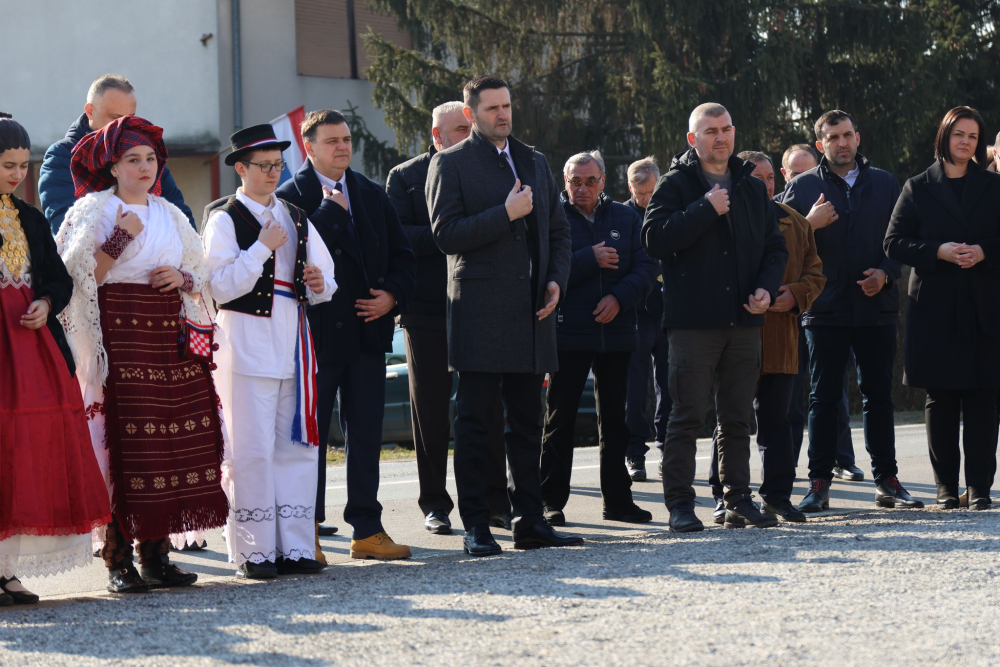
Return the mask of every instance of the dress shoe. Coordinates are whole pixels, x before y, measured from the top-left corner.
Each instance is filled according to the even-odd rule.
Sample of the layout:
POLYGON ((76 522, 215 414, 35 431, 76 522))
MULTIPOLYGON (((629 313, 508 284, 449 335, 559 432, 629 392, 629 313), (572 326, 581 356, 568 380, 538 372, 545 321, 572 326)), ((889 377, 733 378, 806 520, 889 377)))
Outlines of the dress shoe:
POLYGON ((191 586, 199 579, 197 574, 183 571, 162 556, 160 561, 149 564, 140 564, 139 571, 142 579, 146 582, 150 589, 191 586))
POLYGON ((763 514, 777 517, 779 520, 787 522, 804 522, 807 520, 805 514, 794 506, 789 500, 781 500, 773 503, 765 502, 761 510, 763 514))
POLYGON ((836 467, 833 468, 833 475, 838 478, 848 481, 864 481, 864 472, 854 464, 850 466, 836 467))
POLYGON ((17 577, 7 578, 0 577, 0 590, 12 599, 14 604, 24 605, 27 604, 35 604, 39 602, 39 596, 25 589, 17 577))
POLYGON ((275 564, 278 575, 307 574, 316 574, 325 569, 326 565, 317 560, 308 558, 302 558, 295 560, 279 558, 275 564))
POLYGON ((363 539, 352 539, 350 547, 350 555, 352 559, 361 559, 392 560, 408 558, 413 554, 408 546, 396 544, 386 532, 382 531, 363 539))
POLYGON ((514 518, 511 510, 507 509, 500 513, 491 515, 489 523, 490 527, 502 528, 509 531, 512 529, 512 523, 514 518))
POLYGON ((338 531, 338 528, 335 526, 329 526, 321 524, 318 527, 318 535, 321 537, 327 537, 335 535, 338 531))
POLYGON ((878 506, 892 508, 920 508, 924 507, 923 502, 915 499, 908 493, 895 476, 890 476, 884 481, 876 486, 875 502, 878 506))
POLYGON ((11 606, 15 604, 13 598, 9 595, 0 591, 0 607, 11 606))
POLYGON ((720 497, 715 497, 715 508, 713 512, 713 519, 714 523, 721 525, 725 522, 726 509, 724 499, 720 497))
POLYGON ((562 547, 578 545, 584 542, 583 538, 575 535, 568 535, 557 532, 547 522, 538 522, 526 528, 519 527, 513 532, 514 549, 530 549, 546 547, 562 547))
POLYGON ((149 591, 149 585, 140 575, 132 563, 128 563, 109 571, 109 582, 107 586, 107 590, 112 593, 124 594, 145 593, 149 591))
POLYGON ((811 479, 809 491, 799 504, 798 509, 803 512, 810 513, 818 512, 829 509, 829 497, 831 482, 827 480, 819 479, 811 479))
POLYGON ((959 503, 958 499, 951 497, 946 497, 942 498, 937 498, 936 504, 937 508, 943 510, 953 510, 959 508, 959 503))
POLYGON ((632 481, 646 481, 647 476, 644 457, 638 458, 626 458, 626 465, 628 473, 632 481))
POLYGON ((749 526, 761 528, 772 527, 778 525, 778 520, 773 516, 767 516, 761 513, 760 509, 757 505, 749 496, 745 496, 731 506, 727 508, 724 528, 743 528, 749 526))
POLYGON ((629 506, 619 509, 613 509, 605 508, 603 511, 603 520, 631 523, 645 523, 651 521, 653 517, 652 513, 641 508, 634 503, 629 506))
POLYGON ((984 510, 989 510, 992 506, 992 499, 988 496, 975 496, 970 499, 969 504, 970 509, 979 511, 984 510))
POLYGON ((543 514, 546 523, 550 526, 564 526, 566 521, 565 516, 562 510, 545 508, 543 514))
POLYGON ((433 510, 426 515, 424 523, 426 530, 432 534, 443 535, 451 535, 452 529, 449 517, 444 511, 438 510, 433 510))
POLYGON ((467 530, 463 539, 463 548, 465 553, 474 556, 488 556, 501 554, 502 550, 500 546, 493 537, 488 525, 483 524, 471 527, 467 530))
POLYGON ((699 531, 704 530, 704 524, 697 517, 694 511, 694 501, 689 499, 683 499, 676 502, 670 509, 669 526, 671 531, 681 533, 699 531))
POLYGON ((236 572, 236 577, 243 579, 252 579, 256 580, 273 579, 279 575, 275 563, 269 561, 265 561, 261 563, 253 563, 248 561, 240 565, 236 572))

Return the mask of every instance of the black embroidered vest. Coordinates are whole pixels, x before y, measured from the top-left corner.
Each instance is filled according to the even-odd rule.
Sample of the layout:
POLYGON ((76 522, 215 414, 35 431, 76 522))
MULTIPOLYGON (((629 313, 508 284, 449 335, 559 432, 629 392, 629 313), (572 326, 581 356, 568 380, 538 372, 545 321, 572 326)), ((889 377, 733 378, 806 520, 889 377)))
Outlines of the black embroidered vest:
MULTIPOLYGON (((262 274, 250 292, 229 302, 216 304, 218 309, 229 310, 262 317, 270 317, 273 304, 275 256, 273 251, 269 258, 264 262, 262 274)), ((307 217, 301 209, 294 205, 279 199, 280 204, 286 206, 296 230, 296 236, 290 235, 286 243, 297 243, 293 285, 297 301, 301 303, 307 302, 308 298, 304 275, 307 253, 308 230, 307 217)), ((233 195, 216 209, 227 213, 233 222, 237 242, 241 250, 247 250, 257 241, 262 226, 247 207, 233 195)))

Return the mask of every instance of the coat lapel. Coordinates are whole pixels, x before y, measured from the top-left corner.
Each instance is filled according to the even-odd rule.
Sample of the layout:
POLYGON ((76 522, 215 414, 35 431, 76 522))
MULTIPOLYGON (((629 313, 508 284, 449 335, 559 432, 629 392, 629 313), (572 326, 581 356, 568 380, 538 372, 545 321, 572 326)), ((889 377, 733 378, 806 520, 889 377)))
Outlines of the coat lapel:
POLYGON ((377 266, 379 238, 377 233, 369 221, 359 180, 353 170, 348 168, 345 173, 345 179, 347 186, 352 218, 361 248, 363 256, 363 265, 366 271, 375 271, 377 266))
POLYGON ((965 186, 961 203, 961 209, 966 221, 972 220, 972 212, 975 210, 976 206, 988 188, 989 182, 982 170, 977 167, 970 164, 968 171, 967 181, 965 186))

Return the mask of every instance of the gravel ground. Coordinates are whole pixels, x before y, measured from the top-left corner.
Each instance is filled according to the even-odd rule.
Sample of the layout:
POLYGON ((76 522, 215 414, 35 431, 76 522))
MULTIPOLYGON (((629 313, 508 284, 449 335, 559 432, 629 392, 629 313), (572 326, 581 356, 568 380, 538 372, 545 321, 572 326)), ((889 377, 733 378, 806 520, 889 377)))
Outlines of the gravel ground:
POLYGON ((514 552, 478 561, 455 553, 408 562, 337 565, 320 575, 267 582, 238 582, 230 578, 187 590, 119 600, 103 598, 55 603, 0 613, 0 665, 86 665, 119 662, 140 665, 446 665, 827 664, 1000 664, 1000 508, 984 512, 856 511, 771 530, 711 530, 679 537, 661 531, 618 534, 572 549, 514 552))

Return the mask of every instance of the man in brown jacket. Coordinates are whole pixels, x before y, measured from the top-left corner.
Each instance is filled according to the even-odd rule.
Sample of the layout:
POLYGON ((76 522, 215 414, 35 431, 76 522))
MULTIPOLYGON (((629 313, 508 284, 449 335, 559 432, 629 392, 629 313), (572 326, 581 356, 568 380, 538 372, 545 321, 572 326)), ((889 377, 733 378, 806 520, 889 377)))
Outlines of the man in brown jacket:
MULTIPOLYGON (((795 473, 795 461, 788 413, 792 398, 794 380, 798 372, 798 313, 809 308, 826 283, 811 226, 803 216, 783 204, 775 202, 780 230, 786 241, 788 259, 781 286, 775 301, 767 311, 762 332, 762 355, 761 374, 754 402, 757 424, 757 443, 762 459, 762 481, 759 492, 764 501, 762 512, 785 521, 803 522, 807 517, 790 502, 795 473)), ((762 152, 744 151, 737 156, 756 165, 752 175, 765 182, 770 198, 774 195, 774 169, 768 156, 762 152)), ((713 447, 710 481, 717 506, 714 516, 717 524, 726 521, 724 504, 720 505, 723 491, 718 475, 718 456, 713 447)))

